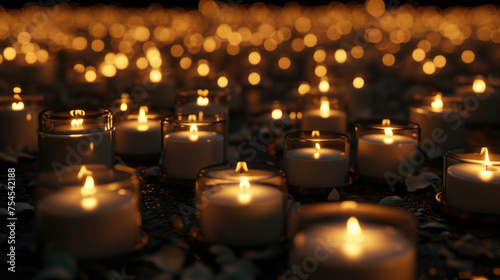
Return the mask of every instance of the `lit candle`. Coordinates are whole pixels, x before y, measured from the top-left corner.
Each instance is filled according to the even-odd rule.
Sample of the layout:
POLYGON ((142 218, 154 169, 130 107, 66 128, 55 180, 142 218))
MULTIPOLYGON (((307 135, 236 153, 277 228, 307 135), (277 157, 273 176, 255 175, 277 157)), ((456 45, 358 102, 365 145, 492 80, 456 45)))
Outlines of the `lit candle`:
POLYGON ((481 125, 494 123, 498 123, 500 118, 500 112, 498 109, 498 104, 500 104, 500 95, 496 89, 498 86, 498 78, 488 78, 488 80, 482 76, 475 76, 471 84, 459 86, 455 87, 455 93, 465 98, 464 106, 467 112, 465 120, 467 124, 481 125))
POLYGON ((56 191, 41 198, 37 205, 37 229, 38 233, 46 245, 65 251, 78 259, 101 259, 133 251, 139 235, 140 216, 137 199, 130 193, 124 190, 104 191, 99 189, 99 185, 95 186, 91 172, 86 173, 84 187, 69 187, 56 191))
POLYGON ((203 124, 196 122, 196 115, 189 115, 189 121, 184 124, 189 127, 189 131, 178 131, 165 134, 163 141, 163 148, 160 165, 165 174, 169 177, 180 179, 194 180, 201 168, 216 164, 220 164, 224 162, 224 137, 216 132, 206 131, 199 131, 197 127, 203 124))
POLYGON ((396 127, 391 127, 390 120, 384 119, 379 130, 383 130, 385 134, 367 134, 363 135, 358 138, 357 173, 360 175, 379 178, 384 178, 387 172, 402 176, 399 171, 402 160, 408 161, 411 155, 417 151, 418 141, 411 137, 403 135, 395 135, 393 131, 396 127))
POLYGON ((215 102, 210 102, 209 95, 209 89, 197 89, 197 95, 196 102, 192 102, 186 103, 181 105, 176 108, 176 114, 198 114, 199 112, 203 112, 203 114, 213 116, 217 115, 221 117, 227 117, 227 110, 225 106, 221 104, 213 103, 215 102))
POLYGON ((159 155, 161 152, 161 123, 157 120, 149 120, 146 113, 148 109, 147 106, 141 106, 137 120, 133 119, 121 122, 116 125, 115 132, 115 153, 123 155, 144 155, 142 156, 159 155))
POLYGON ((330 109, 330 103, 327 97, 321 97, 321 104, 319 110, 310 110, 304 111, 301 123, 301 130, 313 130, 326 131, 337 132, 342 133, 346 131, 347 119, 346 113, 343 111, 334 109, 330 109))
POLYGON ((387 225, 369 224, 360 224, 355 217, 351 217, 347 222, 328 222, 312 226, 298 233, 293 240, 293 249, 291 255, 291 263, 302 268, 301 273, 307 275, 310 280, 327 279, 332 276, 339 280, 350 279, 383 280, 409 280, 414 279, 414 263, 416 251, 408 239, 393 227, 387 225), (314 256, 316 258, 314 263, 318 266, 313 270, 303 264, 314 256))
POLYGON ((343 185, 346 181, 347 170, 348 166, 348 158, 345 152, 337 149, 327 148, 321 147, 321 139, 318 131, 312 131, 311 138, 307 141, 315 142, 314 147, 306 147, 287 150, 285 158, 286 170, 288 178, 288 184, 292 186, 302 187, 321 188, 339 186, 343 185))
MULTIPOLYGON (((444 106, 442 94, 441 93, 437 93, 432 100, 429 105, 422 105, 414 107, 410 107, 409 114, 409 120, 412 122, 418 123, 421 129, 421 142, 425 144, 425 151, 430 158, 435 158, 440 157, 446 153, 449 149, 462 146, 465 144, 465 123, 461 116, 459 111, 451 106, 444 106)), ((445 101, 449 100, 451 103, 451 99, 446 97, 445 101)))
POLYGON ((475 212, 500 214, 500 205, 497 200, 500 196, 500 170, 497 165, 493 165, 489 158, 493 158, 496 162, 500 159, 500 155, 496 154, 489 154, 487 148, 482 148, 481 154, 471 153, 459 154, 460 158, 464 160, 462 163, 453 164, 447 167, 446 173, 445 192, 445 199, 447 204, 454 207, 475 212))
POLYGON ((114 158, 112 138, 111 134, 113 130, 110 111, 106 109, 91 110, 89 115, 86 110, 78 109, 69 111, 56 111, 48 109, 40 113, 41 120, 38 135, 40 163, 40 169, 43 171, 54 171, 59 172, 65 169, 67 166, 85 164, 105 164, 109 166, 113 164, 114 158))
POLYGON ((4 102, 2 99, 2 105, 0 109, 0 126, 2 129, 2 137, 0 137, 0 149, 4 151, 36 152, 38 148, 37 143, 37 136, 36 131, 38 127, 37 117, 40 110, 34 107, 29 106, 23 102, 23 98, 19 95, 21 88, 15 86, 13 98, 8 97, 4 102))
POLYGON ((268 245, 279 240, 282 235, 284 227, 284 212, 283 201, 284 197, 281 191, 267 185, 255 183, 250 184, 248 180, 242 179, 239 184, 225 184, 217 185, 211 189, 205 190, 203 194, 203 204, 200 210, 200 223, 203 236, 210 242, 236 246, 249 246, 268 245))

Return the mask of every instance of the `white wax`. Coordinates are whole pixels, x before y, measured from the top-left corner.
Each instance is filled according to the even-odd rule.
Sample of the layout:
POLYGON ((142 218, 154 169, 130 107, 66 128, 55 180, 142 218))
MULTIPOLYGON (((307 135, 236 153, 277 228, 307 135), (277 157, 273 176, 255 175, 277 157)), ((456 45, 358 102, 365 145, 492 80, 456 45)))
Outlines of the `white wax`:
POLYGON ((239 184, 232 184, 215 191, 209 190, 204 192, 202 205, 198 205, 200 213, 200 224, 204 237, 210 242, 236 246, 246 246, 267 245, 279 240, 284 226, 283 193, 277 189, 264 185, 251 183, 249 190, 250 197, 250 201, 246 203, 242 203, 238 198, 241 191, 239 184))
POLYGON ((411 156, 417 149, 418 144, 417 140, 407 136, 399 135, 392 135, 393 142, 389 144, 385 143, 386 136, 381 134, 370 134, 368 135, 364 135, 358 138, 357 172, 361 175, 380 178, 384 178, 385 172, 390 172, 396 175, 404 176, 398 170, 402 161, 401 159, 408 162, 411 156))
POLYGON ((0 150, 6 150, 11 149, 15 151, 30 152, 36 152, 38 149, 37 140, 38 116, 39 110, 31 108, 26 108, 22 110, 18 110, 4 109, 0 110, 0 126, 2 130, 0 140, 0 150))
POLYGON ((163 171, 167 176, 179 179, 196 179, 199 171, 205 167, 216 164, 222 164, 224 161, 224 140, 223 136, 214 132, 200 131, 196 132, 197 139, 191 139, 192 133, 189 131, 179 131, 165 135, 163 148, 160 165, 163 171))
POLYGON ((437 111, 433 111, 429 106, 419 108, 410 108, 409 115, 409 121, 419 124, 421 131, 421 143, 433 143, 433 148, 426 147, 430 151, 426 154, 432 158, 442 157, 449 149, 465 146, 465 121, 461 119, 461 124, 456 128, 452 128, 456 125, 456 120, 448 121, 445 119, 445 115, 449 118, 459 116, 458 112, 454 112, 449 110, 437 111), (433 136, 433 131, 438 131, 440 136, 433 136), (441 134, 446 135, 446 140, 442 143, 440 143, 445 136, 441 136, 441 134))
POLYGON ((179 115, 179 113, 186 114, 194 114, 198 116, 198 114, 201 110, 205 115, 209 115, 213 116, 218 115, 221 117, 225 117, 226 115, 226 110, 224 106, 223 105, 210 102, 210 103, 204 106, 199 105, 195 102, 191 103, 188 103, 184 104, 179 107, 177 107, 176 111, 179 115))
POLYGON ((115 128, 115 151, 117 154, 130 155, 159 155, 161 152, 161 124, 159 121, 149 120, 145 123, 139 125, 137 120, 132 120, 130 121, 125 121, 117 124, 115 128), (139 130, 140 125, 148 128, 145 130, 139 130))
POLYGON ((500 110, 498 110, 498 104, 500 104, 500 95, 494 88, 487 86, 486 92, 482 93, 475 93, 472 88, 472 85, 466 85, 462 86, 455 87, 456 94, 465 98, 465 107, 470 115, 464 120, 468 123, 477 124, 498 123, 500 118, 500 110))
POLYGON ((121 195, 117 193, 96 193, 93 197, 98 202, 94 209, 85 209, 82 204, 81 188, 72 188, 43 197, 37 205, 37 231, 41 238, 48 244, 53 243, 55 247, 66 251, 78 259, 96 259, 109 257, 133 251, 139 234, 140 214, 138 210, 138 201, 130 194, 121 195))
POLYGON ((293 240, 293 248, 291 254, 291 265, 299 266, 302 272, 308 276, 308 280, 330 279, 343 280, 361 279, 366 280, 414 280, 416 250, 407 239, 393 227, 360 223, 364 240, 351 246, 345 239, 346 223, 333 222, 327 224, 317 225, 298 233, 293 240), (317 264, 317 269, 312 269, 314 264, 317 264))
POLYGON ((324 118, 322 117, 319 109, 317 110, 310 110, 304 111, 301 123, 301 130, 313 130, 328 131, 342 133, 346 132, 347 121, 347 117, 345 111, 335 110, 330 110, 328 117, 324 118))
POLYGON ((295 186, 308 187, 329 187, 340 186, 344 184, 346 180, 347 170, 347 157, 344 152, 336 149, 326 148, 322 148, 317 151, 315 148, 309 147, 311 148, 300 148, 291 150, 286 153, 286 170, 288 178, 288 184, 295 186), (319 156, 315 157, 316 151, 319 156))
POLYGON ((38 140, 39 144, 39 158, 41 171, 55 171, 63 169, 67 166, 85 164, 105 164, 109 166, 113 166, 114 157, 111 131, 98 131, 91 133, 77 134, 82 131, 78 131, 70 135, 46 133, 39 132, 38 140))
POLYGON ((500 205, 499 201, 500 195, 500 169, 496 167, 488 167, 488 172, 485 165, 478 163, 460 163, 449 166, 447 170, 445 198, 447 204, 454 207, 475 212, 500 214, 500 205))

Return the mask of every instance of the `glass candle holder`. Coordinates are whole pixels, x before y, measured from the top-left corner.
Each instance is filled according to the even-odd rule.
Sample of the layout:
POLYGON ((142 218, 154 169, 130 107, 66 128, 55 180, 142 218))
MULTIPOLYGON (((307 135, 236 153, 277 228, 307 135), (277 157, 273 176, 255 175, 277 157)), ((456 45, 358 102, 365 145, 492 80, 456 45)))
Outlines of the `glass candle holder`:
POLYGON ((165 117, 165 113, 150 111, 147 106, 141 106, 138 110, 132 111, 127 117, 127 119, 116 123, 114 135, 115 144, 114 142, 115 153, 123 158, 134 159, 147 159, 158 158, 161 153, 161 120, 165 117))
POLYGON ((352 201, 345 201, 340 203, 324 203, 305 206, 298 216, 293 236, 292 249, 290 253, 290 264, 294 269, 290 269, 286 272, 289 276, 296 275, 297 271, 308 276, 307 280, 324 279, 325 275, 335 275, 335 279, 366 279, 409 280, 413 279, 416 267, 416 256, 417 224, 414 217, 403 210, 375 204, 359 203, 352 201))
POLYGON ((466 115, 464 109, 463 98, 455 96, 444 96, 440 93, 436 92, 431 95, 418 95, 414 96, 412 105, 409 109, 409 121, 419 124, 421 131, 420 141, 422 150, 430 159, 439 158, 443 156, 449 149, 464 146, 465 144, 465 123, 464 116, 466 115))
POLYGON ((374 183, 392 185, 399 183, 404 183, 404 178, 408 175, 415 172, 418 166, 425 156, 419 153, 420 128, 418 124, 409 122, 392 121, 388 119, 378 121, 357 123, 355 129, 357 144, 357 153, 355 165, 355 172, 357 179, 374 183))
POLYGON ((109 166, 113 165, 114 157, 112 135, 114 129, 112 119, 112 114, 110 110, 101 108, 92 108, 88 109, 73 109, 69 110, 63 109, 48 109, 39 113, 39 121, 38 137, 40 170, 43 171, 49 171, 60 172, 68 166, 83 164, 105 164, 109 166))
POLYGON ((304 96, 304 109, 302 113, 302 118, 300 128, 302 130, 314 130, 327 131, 341 133, 345 133, 347 130, 347 115, 345 105, 342 99, 321 94, 313 94, 309 93, 304 96))
POLYGON ((472 76, 460 75, 455 78, 456 83, 455 88, 455 94, 464 98, 464 108, 468 113, 465 119, 467 124, 472 125, 477 125, 498 124, 500 119, 500 112, 498 109, 498 104, 500 104, 500 95, 499 91, 500 87, 500 78, 489 75, 476 75, 472 76))
POLYGON ((197 180, 197 237, 200 241, 211 244, 222 244, 242 248, 261 248, 274 245, 284 241, 286 230, 286 218, 287 190, 284 172, 278 168, 263 164, 249 164, 242 161, 236 163, 236 166, 220 165, 208 167, 201 170, 197 180))
POLYGON ((343 134, 314 130, 316 131, 300 131, 287 134, 285 138, 285 169, 287 174, 290 191, 294 193, 305 194, 326 194, 330 192, 333 187, 348 185, 351 181, 349 175, 349 164, 350 142, 349 137, 343 134))
POLYGON ((500 214, 500 206, 498 202, 498 198, 500 194, 500 149, 482 148, 463 148, 451 150, 445 155, 444 160, 443 180, 444 184, 443 197, 446 204, 451 207, 475 213, 500 214))
POLYGON ((211 165, 224 163, 226 154, 226 121, 222 118, 218 116, 210 116, 202 114, 180 115, 167 118, 162 121, 162 153, 160 159, 160 166, 163 173, 162 175, 168 182, 179 185, 183 185, 194 186, 199 171, 203 168, 211 165))
POLYGON ((80 165, 73 166, 63 174, 51 172, 41 173, 35 182, 36 217, 36 224, 39 242, 43 249, 50 248, 66 252, 79 260, 96 260, 107 259, 132 252, 141 246, 141 236, 140 232, 141 218, 139 207, 139 191, 138 180, 133 169, 123 167, 111 168, 106 165, 80 165))
POLYGON ((39 113, 43 108, 44 98, 42 95, 22 95, 19 87, 19 93, 15 93, 7 95, 0 96, 0 125, 2 136, 0 139, 0 150, 7 153, 16 152, 23 152, 36 153, 38 149, 37 138, 36 132, 38 127, 38 122, 37 117, 39 113))
POLYGON ((193 114, 198 115, 200 111, 204 114, 215 116, 217 115, 223 118, 227 119, 228 115, 228 105, 231 98, 230 89, 212 88, 207 89, 188 90, 180 91, 177 96, 176 107, 175 113, 184 115, 193 114))

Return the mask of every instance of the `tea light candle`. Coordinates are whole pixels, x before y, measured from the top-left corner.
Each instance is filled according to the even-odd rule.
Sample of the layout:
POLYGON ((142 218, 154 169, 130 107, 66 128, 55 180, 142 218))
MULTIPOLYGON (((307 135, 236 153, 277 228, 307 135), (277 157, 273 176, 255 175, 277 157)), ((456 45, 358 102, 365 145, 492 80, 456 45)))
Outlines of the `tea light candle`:
POLYGON ((313 147, 299 148, 286 152, 286 169, 288 177, 288 183, 291 185, 305 187, 327 187, 340 186, 345 183, 347 171, 347 157, 344 152, 336 149, 326 148, 321 148, 319 143, 316 143, 314 149, 313 147))
POLYGON ((441 93, 435 94, 435 97, 430 106, 410 107, 409 120, 412 122, 418 123, 421 128, 421 141, 423 142, 432 141, 433 145, 427 152, 427 155, 431 158, 435 158, 440 157, 450 149, 453 148, 463 146, 465 143, 465 123, 457 110, 454 110, 450 108, 445 108, 442 99, 441 93), (436 135, 445 135, 442 137, 436 137, 436 135), (459 120, 458 125, 456 119, 457 117, 459 120))
POLYGON ((193 122, 190 126, 190 131, 178 131, 166 134, 164 137, 163 148, 160 165, 166 175, 174 178, 183 179, 194 180, 201 168, 211 165, 224 163, 224 137, 216 132, 202 131, 198 131, 198 124, 193 122))
POLYGON ((98 191, 98 186, 94 186, 92 175, 87 175, 84 186, 80 188, 70 187, 45 196, 37 203, 37 229, 40 236, 47 244, 53 244, 55 248, 64 250, 78 259, 101 259, 133 251, 139 235, 139 227, 140 215, 138 211, 138 200, 132 195, 127 193, 98 191))
POLYGON ((347 120, 347 116, 345 112, 340 110, 336 110, 330 109, 330 103, 326 97, 321 99, 321 106, 319 110, 310 110, 304 111, 301 123, 301 130, 314 130, 325 131, 338 132, 342 133, 346 131, 347 120))
POLYGON ((304 266, 305 272, 310 280, 325 279, 333 275, 339 280, 349 279, 384 280, 409 280, 414 279, 414 263, 416 252, 410 241, 394 228, 388 225, 366 224, 360 224, 355 217, 351 217, 347 223, 333 222, 313 226, 298 233, 293 240, 294 248, 291 255, 291 264, 300 265, 313 256, 322 259, 316 262, 318 267, 313 271, 304 266))
POLYGON ((7 107, 0 108, 0 126, 2 129, 2 137, 0 137, 0 148, 7 151, 9 150, 27 152, 36 152, 38 149, 36 132, 38 127, 37 116, 40 110, 26 106, 19 94, 14 94, 13 102, 7 107))
MULTIPOLYGON (((500 112, 498 109, 498 105, 500 102, 500 95, 493 86, 489 85, 484 77, 479 76, 474 78, 472 85, 466 85, 460 86, 455 89, 456 94, 465 98, 465 108, 470 115, 467 115, 466 120, 467 123, 479 125, 494 123, 498 123, 500 118, 500 112)), ((490 83, 494 83, 498 81, 493 81, 490 83)))
POLYGON ((59 115, 50 110, 43 111, 40 115, 42 128, 41 126, 38 131, 40 164, 41 171, 59 171, 63 169, 67 166, 85 164, 105 164, 111 167, 114 159, 111 123, 107 122, 99 125, 94 124, 94 117, 99 119, 110 118, 111 114, 107 109, 95 115, 87 116, 84 110, 78 109, 69 111, 68 117, 64 111, 59 115), (58 122, 55 126, 52 122, 58 122))
POLYGON ((208 190, 203 193, 204 205, 200 212, 200 218, 199 222, 205 238, 210 242, 224 244, 234 246, 248 246, 267 245, 277 241, 280 237, 284 226, 283 192, 266 185, 254 183, 250 184, 247 180, 243 180, 238 184, 217 185, 221 188, 214 187, 215 190, 208 190))
POLYGON ((137 120, 128 120, 117 124, 115 130, 115 151, 117 154, 128 155, 159 155, 161 152, 161 123, 157 120, 148 120, 147 112, 147 106, 141 106, 137 120))
POLYGON ((409 160, 410 156, 413 153, 417 151, 418 141, 408 136, 400 135, 394 135, 392 131, 394 128, 390 127, 390 121, 385 119, 383 123, 387 126, 384 130, 385 135, 379 134, 368 134, 360 136, 358 139, 357 172, 361 175, 380 178, 383 178, 387 171, 400 176, 399 172, 401 160, 409 160))
MULTIPOLYGON (((458 208, 475 212, 484 213, 500 214, 500 205, 497 198, 500 197, 500 169, 496 166, 492 166, 490 160, 490 156, 499 159, 500 155, 496 154, 488 154, 487 148, 483 148, 481 155, 484 155, 484 160, 472 160, 468 162, 454 164, 447 167, 445 194, 446 203, 451 206, 458 208)), ((461 157, 466 158, 477 158, 478 154, 462 154, 461 157)))

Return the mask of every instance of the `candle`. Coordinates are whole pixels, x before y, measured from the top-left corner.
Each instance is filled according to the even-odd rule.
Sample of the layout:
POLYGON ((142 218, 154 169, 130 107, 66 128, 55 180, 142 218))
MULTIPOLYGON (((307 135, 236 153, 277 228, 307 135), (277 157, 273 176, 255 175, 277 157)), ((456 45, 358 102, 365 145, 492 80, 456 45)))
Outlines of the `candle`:
POLYGON ((357 171, 359 175, 372 177, 383 178, 387 171, 397 175, 402 175, 400 166, 403 161, 410 159, 410 156, 417 151, 418 141, 411 137, 403 135, 394 135, 393 131, 395 128, 389 126, 391 122, 387 119, 383 120, 384 135, 380 134, 368 134, 362 135, 358 139, 357 171))
POLYGON ((495 79, 488 79, 488 83, 483 76, 478 76, 473 79, 472 85, 466 85, 455 87, 455 93, 460 96, 464 97, 464 106, 468 113, 466 119, 467 124, 481 125, 494 123, 498 123, 500 118, 500 112, 498 109, 498 105, 500 102, 500 95, 496 90, 497 84, 496 87, 490 85, 499 82, 495 79))
POLYGON ((432 143, 430 147, 425 146, 427 155, 431 158, 435 158, 440 157, 450 149, 453 148, 463 146, 465 143, 465 126, 464 122, 459 114, 459 111, 449 107, 444 106, 441 93, 437 93, 429 106, 410 107, 409 120, 412 122, 418 123, 421 128, 421 143, 432 143))
POLYGON ((325 131, 338 132, 342 133, 346 131, 347 119, 346 112, 339 110, 330 109, 330 103, 327 97, 323 97, 321 101, 321 105, 319 110, 310 110, 304 111, 301 124, 301 130, 314 130, 325 131))
POLYGON ((407 280, 414 279, 414 263, 416 252, 410 241, 392 226, 373 224, 360 224, 355 217, 351 217, 347 223, 341 222, 329 222, 312 226, 298 233, 293 240, 293 249, 291 255, 291 264, 303 267, 302 276, 306 274, 310 280, 335 278, 339 280, 348 279, 383 280, 407 280), (315 269, 311 269, 311 265, 305 264, 308 259, 314 260, 315 269))
POLYGON ((201 170, 204 176, 197 179, 201 180, 203 185, 213 185, 222 183, 226 183, 229 181, 236 181, 238 182, 245 179, 251 182, 254 181, 261 181, 272 182, 280 185, 282 180, 281 176, 277 175, 275 171, 260 169, 248 168, 247 163, 243 161, 239 161, 234 169, 228 169, 224 164, 223 169, 221 166, 201 170))
POLYGON ((284 218, 283 193, 279 190, 267 185, 254 183, 250 184, 247 180, 243 180, 238 184, 223 184, 207 190, 203 194, 203 204, 200 210, 200 218, 199 222, 204 236, 209 242, 217 243, 235 246, 250 246, 267 245, 278 241, 284 228, 284 218))
POLYGON ((190 127, 188 131, 179 131, 168 133, 164 136, 163 143, 163 148, 160 165, 165 174, 169 177, 181 179, 194 180, 201 168, 216 164, 220 164, 224 162, 224 137, 220 134, 210 131, 198 131, 198 127, 202 123, 195 123, 196 119, 196 115, 190 115, 189 119, 194 122, 186 123, 190 127))
MULTIPOLYGON (((2 129, 2 137, 0 137, 0 149, 7 151, 11 150, 15 151, 32 152, 36 152, 38 148, 37 143, 37 136, 36 131, 38 126, 37 117, 40 110, 26 105, 21 97, 18 93, 15 93, 12 99, 10 97, 6 105, 0 109, 0 126, 2 129)), ((19 89, 19 93, 21 89, 17 87, 14 89, 19 89)))
POLYGON ((99 186, 94 186, 93 176, 87 174, 84 186, 80 188, 70 187, 64 189, 42 197, 37 205, 37 231, 46 244, 67 252, 78 259, 101 259, 133 251, 139 235, 140 214, 138 212, 138 201, 133 195, 122 190, 108 192, 99 190, 99 186))
POLYGON ((137 120, 128 120, 117 124, 115 130, 115 153, 123 155, 143 155, 147 156, 154 155, 159 155, 161 152, 161 123, 157 120, 149 120, 146 111, 148 110, 147 106, 141 106, 137 120))
POLYGON ((96 114, 87 115, 84 110, 78 109, 68 112, 55 112, 51 110, 46 110, 40 113, 41 122, 41 126, 38 131, 39 153, 40 167, 41 171, 61 171, 67 166, 85 164, 104 164, 111 166, 114 160, 112 136, 111 112, 103 109, 96 114), (103 123, 96 124, 97 121, 103 121, 103 123))
POLYGON ((289 185, 305 187, 321 188, 328 187, 340 186, 344 184, 346 180, 347 168, 347 157, 344 151, 328 148, 321 148, 320 143, 316 143, 314 148, 308 147, 293 149, 286 152, 286 169, 288 177, 288 181, 289 185))
POLYGON ((459 156, 464 159, 464 163, 459 163, 448 166, 446 171, 445 194, 445 199, 447 204, 454 207, 475 212, 500 214, 500 205, 497 198, 500 197, 500 170, 490 162, 490 158, 500 159, 500 155, 496 154, 488 154, 488 148, 483 148, 480 154, 467 153, 459 156), (482 156, 482 160, 477 159, 482 156))
MULTIPOLYGON (((209 92, 208 88, 203 90, 199 89, 197 92, 196 102, 192 102, 183 104, 177 107, 176 110, 177 114, 198 114, 199 112, 203 112, 203 114, 213 116, 217 115, 223 117, 227 117, 227 111, 225 106, 212 102, 211 103, 208 96, 209 92)), ((228 93, 224 90, 224 94, 228 95, 228 93)))

